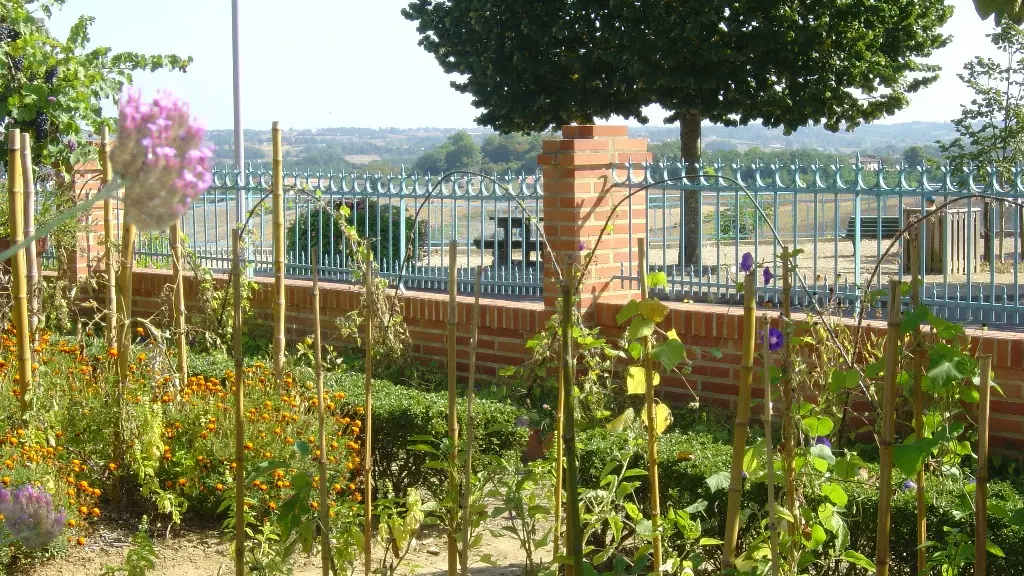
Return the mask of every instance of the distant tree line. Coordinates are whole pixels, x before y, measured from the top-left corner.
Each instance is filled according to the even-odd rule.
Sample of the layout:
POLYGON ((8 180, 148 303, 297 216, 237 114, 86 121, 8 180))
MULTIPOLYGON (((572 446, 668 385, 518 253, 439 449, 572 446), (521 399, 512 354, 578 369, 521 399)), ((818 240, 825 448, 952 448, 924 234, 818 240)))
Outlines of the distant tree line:
POLYGON ((517 134, 500 135, 491 133, 479 144, 464 130, 451 135, 441 144, 423 153, 412 166, 421 173, 441 174, 456 170, 467 170, 502 174, 510 172, 532 174, 537 170, 537 156, 540 152, 544 134, 523 135, 517 134))

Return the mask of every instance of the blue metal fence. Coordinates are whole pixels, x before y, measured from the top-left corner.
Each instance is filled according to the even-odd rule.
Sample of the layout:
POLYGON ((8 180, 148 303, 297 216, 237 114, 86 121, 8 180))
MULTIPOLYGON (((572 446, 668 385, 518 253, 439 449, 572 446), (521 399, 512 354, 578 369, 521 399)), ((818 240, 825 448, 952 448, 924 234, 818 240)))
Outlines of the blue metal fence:
MULTIPOLYGON (((612 175, 618 187, 631 192, 647 188, 647 234, 651 268, 667 272, 669 298, 735 302, 739 260, 749 251, 778 277, 782 244, 803 251, 798 260, 800 280, 808 289, 795 291, 795 304, 837 305, 840 309, 857 310, 866 291, 883 288, 890 277, 909 280, 911 252, 916 253, 923 302, 950 319, 978 323, 1019 324, 1024 316, 1020 276, 1021 244, 1021 203, 1024 199, 1024 169, 1019 169, 1002 186, 993 171, 954 172, 950 168, 865 166, 859 163, 852 166, 701 166, 699 177, 684 178, 681 164, 655 164, 625 167, 612 175), (915 227, 916 239, 896 239, 893 251, 887 252, 897 232, 914 220, 947 206, 927 219, 928 225, 915 227), (699 218, 699 250, 687 250, 687 219, 699 218), (683 209, 687 195, 699 193, 699 208, 683 209)), ((631 241, 631 261, 622 265, 622 282, 637 281, 631 241)), ((774 278, 764 292, 777 301, 781 284, 774 278)))

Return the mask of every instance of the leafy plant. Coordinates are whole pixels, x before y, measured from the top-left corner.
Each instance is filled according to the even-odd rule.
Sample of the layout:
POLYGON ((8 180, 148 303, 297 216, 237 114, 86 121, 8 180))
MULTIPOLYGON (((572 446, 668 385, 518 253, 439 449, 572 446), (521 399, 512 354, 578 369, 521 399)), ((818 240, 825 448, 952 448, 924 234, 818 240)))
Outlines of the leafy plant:
POLYGON ((100 576, 145 576, 154 568, 159 557, 152 540, 149 535, 149 521, 144 515, 138 529, 131 539, 131 547, 128 551, 124 563, 119 566, 107 566, 100 576))
MULTIPOLYGON (((525 557, 525 576, 536 576, 549 565, 541 556, 541 550, 550 544, 554 527, 544 523, 552 513, 554 484, 551 460, 540 460, 528 465, 523 469, 516 469, 507 474, 499 475, 494 494, 500 504, 490 510, 490 518, 503 520, 500 529, 491 529, 490 534, 495 537, 503 537, 510 534, 518 540, 525 557)), ((481 557, 483 563, 490 563, 489 555, 481 557)))

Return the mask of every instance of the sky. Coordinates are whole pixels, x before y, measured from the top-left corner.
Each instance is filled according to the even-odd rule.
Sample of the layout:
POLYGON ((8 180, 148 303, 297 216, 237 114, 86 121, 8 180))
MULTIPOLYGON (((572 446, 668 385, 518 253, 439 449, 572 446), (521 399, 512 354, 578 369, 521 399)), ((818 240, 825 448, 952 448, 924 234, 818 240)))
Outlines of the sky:
MULTIPOLYGON (((270 128, 272 121, 280 121, 283 128, 356 127, 381 128, 472 127, 477 113, 469 98, 448 86, 453 77, 445 74, 432 56, 419 47, 415 26, 399 13, 408 0, 241 0, 242 119, 246 128, 270 128)), ((213 129, 232 127, 231 1, 227 0, 69 0, 49 25, 55 33, 62 36, 81 13, 96 17, 91 36, 93 43, 122 51, 187 54, 196 60, 186 73, 141 73, 134 82, 148 95, 164 87, 190 102, 194 114, 213 129)), ((938 82, 911 97, 911 105, 883 122, 948 121, 959 115, 960 105, 969 101, 971 95, 956 76, 966 61, 975 56, 996 54, 985 35, 993 30, 992 20, 981 22, 970 0, 946 0, 956 9, 944 32, 953 36, 952 42, 929 60, 944 68, 938 82)), ((654 106, 648 111, 652 124, 661 124, 665 113, 654 106)))

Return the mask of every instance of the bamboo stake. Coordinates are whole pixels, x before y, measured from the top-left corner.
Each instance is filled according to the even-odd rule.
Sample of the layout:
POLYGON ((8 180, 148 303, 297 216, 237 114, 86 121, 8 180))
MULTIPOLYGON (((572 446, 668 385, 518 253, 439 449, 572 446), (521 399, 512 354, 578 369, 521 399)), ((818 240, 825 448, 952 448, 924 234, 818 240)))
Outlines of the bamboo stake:
POLYGON ((172 262, 174 281, 173 301, 174 323, 176 335, 176 342, 179 379, 179 388, 184 389, 187 383, 188 375, 188 353, 186 329, 186 315, 184 290, 182 241, 179 222, 175 222, 170 229, 170 240, 172 255, 172 262))
POLYGON ((311 252, 312 260, 313 309, 314 321, 315 373, 317 390, 318 440, 319 506, 319 520, 321 532, 321 559, 323 576, 329 576, 331 568, 331 550, 329 508, 329 501, 325 428, 325 414, 324 379, 321 349, 322 345, 321 333, 319 274, 319 251, 314 247, 311 252))
POLYGON ((475 422, 473 409, 475 389, 476 356, 479 332, 481 280, 483 270, 482 266, 477 266, 475 271, 474 294, 474 302, 472 311, 469 368, 469 377, 467 389, 466 452, 462 497, 462 547, 460 551, 461 576, 469 576, 469 566, 470 518, 473 446, 475 436, 475 422))
POLYGON ((245 548, 245 478, 244 465, 245 461, 244 446, 244 383, 245 375, 243 353, 243 319, 241 302, 242 296, 241 232, 236 228, 233 232, 233 256, 232 273, 234 298, 233 347, 235 367, 235 466, 235 509, 234 514, 235 528, 234 551, 236 576, 244 576, 245 570, 244 556, 245 548))
POLYGON ((565 381, 562 373, 561 366, 564 361, 561 357, 565 350, 560 350, 559 357, 558 392, 558 404, 555 425, 555 468, 554 491, 554 511, 553 545, 552 560, 558 559, 560 553, 563 513, 564 456, 564 449, 562 440, 563 432, 563 420, 562 416, 565 410, 564 401, 564 394, 565 381))
MULTIPOLYGON (((113 347, 117 345, 116 326, 116 281, 113 243, 114 239, 113 206, 112 200, 108 198, 103 201, 104 258, 107 283, 106 320, 107 341, 109 346, 113 347)), ((109 157, 110 142, 107 129, 104 125, 100 132, 100 161, 102 169, 101 188, 114 178, 109 157)))
POLYGON ((780 563, 779 554, 779 536, 775 508, 775 498, 774 453, 772 430, 772 397, 770 351, 770 324, 766 315, 764 321, 762 353, 764 395, 765 399, 763 413, 763 421, 765 432, 766 466, 767 504, 769 519, 769 530, 771 561, 770 576, 778 576, 780 563))
POLYGON ((274 373, 279 384, 283 379, 285 348, 285 327, 286 305, 285 278, 285 234, 283 188, 282 134, 278 122, 274 121, 272 127, 273 155, 272 175, 273 245, 275 286, 274 309, 273 362, 274 373))
MULTIPOLYGON (((924 426, 923 413, 924 407, 923 384, 923 373, 926 361, 922 345, 920 324, 915 328, 914 341, 913 374, 913 382, 914 424, 916 440, 920 442, 924 437, 924 426)), ((917 560, 918 574, 924 574, 927 566, 927 528, 925 482, 925 475, 923 466, 917 471, 916 478, 917 536, 917 560)), ((912 272, 911 308, 915 310, 920 303, 920 287, 918 250, 910 249, 910 264, 912 272)), ((919 230, 914 232, 920 238, 919 230)))
POLYGON ((754 348, 756 337, 755 314, 755 280, 753 272, 748 272, 745 277, 744 292, 743 340, 741 362, 741 373, 737 406, 737 413, 734 428, 733 449, 730 474, 730 482, 727 507, 726 528, 723 549, 723 560, 725 568, 732 568, 735 564, 735 557, 737 548, 742 487, 743 460, 748 432, 751 396, 751 388, 754 368, 753 364, 754 348))
MULTIPOLYGON (((24 237, 29 238, 35 233, 35 186, 31 148, 31 136, 27 132, 21 134, 21 149, 22 169, 24 184, 24 237)), ((36 343, 36 333, 40 311, 38 306, 37 289, 39 273, 38 267, 37 244, 34 240, 25 247, 26 271, 26 287, 29 311, 29 331, 32 343, 36 343)))
POLYGON ((364 266, 364 288, 366 304, 365 364, 364 385, 364 414, 365 418, 364 433, 364 466, 363 471, 364 493, 364 539, 363 543, 364 561, 364 576, 370 576, 372 568, 372 436, 372 375, 373 357, 372 353, 373 329, 373 312, 376 306, 373 288, 373 261, 367 249, 364 266))
POLYGON ((886 366, 883 383, 881 437, 879 451, 879 483, 878 528, 876 544, 876 575, 881 576, 888 576, 890 564, 890 521, 893 489, 892 482, 892 448, 894 431, 895 385, 899 365, 900 307, 900 280, 892 279, 889 288, 889 308, 887 338, 885 344, 886 366))
MULTIPOLYGON (((645 376, 645 407, 646 411, 648 462, 652 532, 652 549, 654 574, 662 574, 662 542, 660 532, 660 491, 657 455, 657 441, 656 410, 654 394, 654 379, 651 337, 646 336, 643 343, 643 365, 645 376)), ((647 281, 646 238, 637 238, 637 256, 641 298, 645 300, 650 296, 647 281)))
MULTIPOLYGON (((448 400, 449 479, 448 484, 449 497, 454 498, 459 492, 459 480, 457 475, 459 434, 457 416, 457 367, 456 360, 457 316, 457 242, 453 240, 449 242, 448 277, 449 299, 447 325, 448 400)), ((453 575, 459 572, 458 567, 459 549, 457 539, 457 532, 460 521, 458 511, 454 509, 447 536, 448 562, 448 574, 453 575)))
MULTIPOLYGON (((18 380, 19 404, 23 417, 29 408, 28 398, 30 393, 32 377, 32 356, 27 297, 26 292, 26 274, 25 251, 20 249, 11 259, 13 314, 18 353, 18 380)), ((20 141, 20 131, 12 128, 8 133, 9 237, 13 247, 24 240, 23 217, 23 182, 21 168, 20 141)))
POLYGON ((987 496, 989 445, 989 424, 991 389, 991 355, 983 355, 979 357, 980 381, 980 390, 978 436, 978 469, 976 475, 976 510, 975 553, 974 576, 985 576, 987 568, 987 496))
MULTIPOLYGON (((787 523, 790 547, 789 554, 789 562, 790 572, 795 574, 798 560, 796 543, 799 532, 799 516, 797 512, 797 496, 795 458, 795 449, 796 439, 793 409, 794 402, 790 340, 787 334, 783 347, 781 384, 783 401, 783 427, 782 436, 785 471, 785 503, 787 511, 794 520, 787 523)), ((782 276, 781 313, 784 330, 791 329, 791 298, 792 284, 791 253, 788 246, 784 246, 782 252, 782 276)))
MULTIPOLYGON (((123 226, 121 234, 121 244, 120 267, 114 287, 120 286, 120 296, 116 301, 116 316, 122 320, 116 324, 117 367, 118 371, 118 386, 115 400, 117 417, 117 426, 115 432, 115 461, 121 471, 127 470, 124 449, 128 435, 125 408, 125 401, 129 387, 129 371, 131 356, 131 339, 133 280, 133 252, 136 235, 136 227, 123 219, 123 226)), ((122 495, 121 486, 115 492, 115 498, 122 495)))
POLYGON ((571 326, 573 314, 575 274, 574 263, 570 257, 564 265, 565 277, 563 282, 561 298, 561 357, 562 401, 563 411, 561 416, 562 422, 565 463, 566 514, 567 526, 566 542, 573 564, 565 569, 566 576, 581 576, 583 572, 583 553, 578 484, 578 474, 577 453, 575 441, 575 415, 573 394, 574 368, 574 358, 571 347, 571 326))

